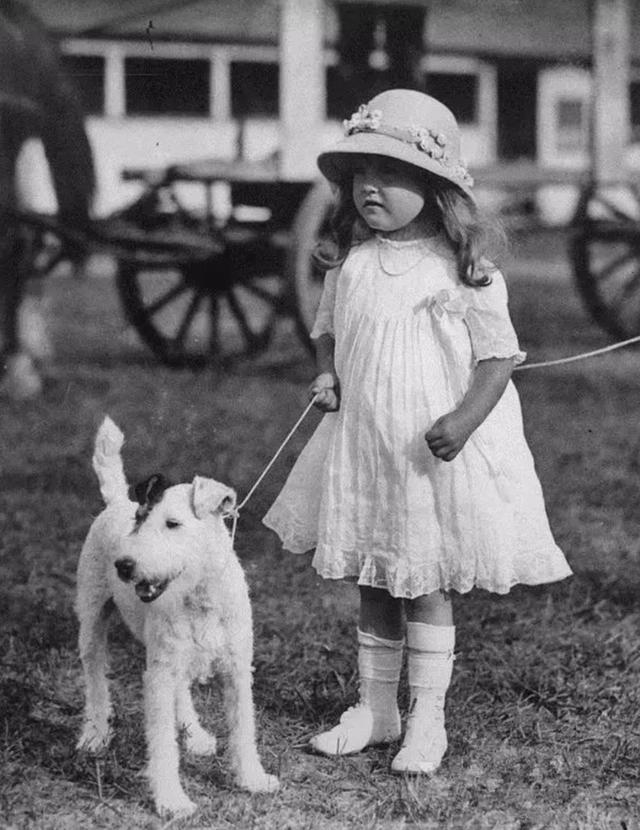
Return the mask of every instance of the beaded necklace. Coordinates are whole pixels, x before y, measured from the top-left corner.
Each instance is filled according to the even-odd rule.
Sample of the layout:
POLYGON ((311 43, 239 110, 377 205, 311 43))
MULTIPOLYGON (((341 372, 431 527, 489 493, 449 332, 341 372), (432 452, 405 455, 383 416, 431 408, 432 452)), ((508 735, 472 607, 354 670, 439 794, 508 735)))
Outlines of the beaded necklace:
POLYGON ((378 262, 382 271, 389 276, 401 276, 407 273, 419 264, 433 252, 424 239, 401 241, 392 240, 378 235, 376 238, 378 262), (385 248, 398 252, 403 251, 408 251, 408 249, 415 248, 417 255, 409 264, 397 269, 389 267, 389 263, 385 264, 385 257, 383 252, 385 248))

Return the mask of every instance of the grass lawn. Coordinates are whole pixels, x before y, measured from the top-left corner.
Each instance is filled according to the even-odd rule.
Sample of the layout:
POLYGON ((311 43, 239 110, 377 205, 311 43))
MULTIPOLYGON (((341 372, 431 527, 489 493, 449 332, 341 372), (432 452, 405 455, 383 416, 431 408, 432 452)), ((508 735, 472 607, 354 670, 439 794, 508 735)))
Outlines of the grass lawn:
MULTIPOLYGON (((260 749, 266 767, 281 776, 282 790, 274 796, 250 796, 235 789, 228 773, 216 685, 199 687, 195 698, 207 725, 222 736, 222 754, 212 761, 183 756, 182 774, 187 792, 201 807, 194 817, 170 826, 210 828, 520 828, 640 828, 640 612, 640 359, 637 350, 623 350, 591 361, 516 374, 529 440, 545 491, 551 524, 576 573, 572 579, 549 587, 515 589, 505 598, 479 592, 455 599, 459 651, 447 704, 450 749, 439 772, 429 780, 401 779, 388 773, 395 746, 336 760, 314 756, 305 749, 308 738, 356 700, 355 652, 356 590, 350 586, 321 582, 309 567, 310 557, 287 555, 259 521, 320 416, 311 414, 241 515, 236 545, 251 587, 255 625, 255 691, 260 749)), ((90 464, 94 430, 108 412, 126 433, 125 464, 132 481, 161 470, 174 479, 189 480, 195 472, 216 477, 246 493, 302 409, 313 367, 307 354, 286 330, 266 355, 228 370, 172 371, 157 364, 125 326, 110 279, 93 277, 80 281, 58 276, 49 283, 58 358, 41 399, 30 403, 1 402, 0 421, 0 828, 159 828, 140 771, 144 763, 141 698, 142 651, 118 624, 113 627, 112 683, 117 711, 116 738, 104 757, 94 760, 75 754, 82 698, 73 603, 75 566, 82 540, 101 503, 90 464)), ((607 337, 584 315, 569 278, 534 261, 510 280, 512 315, 531 360, 557 357, 607 344, 607 337)))

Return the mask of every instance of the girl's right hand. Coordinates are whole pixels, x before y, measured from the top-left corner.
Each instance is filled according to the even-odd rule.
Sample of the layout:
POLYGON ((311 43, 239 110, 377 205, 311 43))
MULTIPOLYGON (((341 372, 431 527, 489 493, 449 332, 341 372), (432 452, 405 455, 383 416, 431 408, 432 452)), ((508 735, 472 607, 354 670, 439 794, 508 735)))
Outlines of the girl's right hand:
POLYGON ((314 406, 325 412, 338 411, 340 403, 340 394, 338 378, 332 372, 324 372, 317 376, 309 388, 309 397, 312 398, 316 395, 318 396, 314 402, 314 406))

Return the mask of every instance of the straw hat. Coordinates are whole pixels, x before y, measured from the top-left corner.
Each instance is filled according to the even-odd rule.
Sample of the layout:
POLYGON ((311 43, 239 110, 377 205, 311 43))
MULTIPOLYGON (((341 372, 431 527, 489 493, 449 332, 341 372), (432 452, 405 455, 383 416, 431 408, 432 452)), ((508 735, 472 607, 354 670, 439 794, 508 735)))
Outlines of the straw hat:
POLYGON ((460 157, 460 133, 455 117, 449 109, 433 97, 414 90, 396 89, 383 92, 359 108, 349 119, 344 121, 345 137, 330 150, 320 154, 317 163, 322 174, 331 182, 340 182, 350 171, 353 154, 372 154, 395 158, 448 180, 470 196, 473 181, 460 157))

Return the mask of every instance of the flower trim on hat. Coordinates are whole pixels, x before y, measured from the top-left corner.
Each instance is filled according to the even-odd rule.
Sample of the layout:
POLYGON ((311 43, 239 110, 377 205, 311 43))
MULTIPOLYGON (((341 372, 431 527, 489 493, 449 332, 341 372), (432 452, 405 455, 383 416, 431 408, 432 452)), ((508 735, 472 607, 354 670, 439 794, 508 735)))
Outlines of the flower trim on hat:
POLYGON ((352 114, 351 118, 343 121, 344 130, 348 136, 356 132, 375 131, 379 129, 381 122, 382 114, 380 110, 372 110, 371 112, 366 104, 361 104, 356 112, 352 114))
POLYGON ((465 165, 460 160, 457 164, 452 160, 448 146, 449 140, 445 133, 427 128, 413 126, 406 130, 385 124, 382 120, 382 112, 378 110, 370 110, 366 104, 362 104, 350 118, 343 121, 344 132, 348 136, 358 133, 373 132, 403 141, 414 146, 444 168, 451 179, 472 188, 474 182, 465 165))

